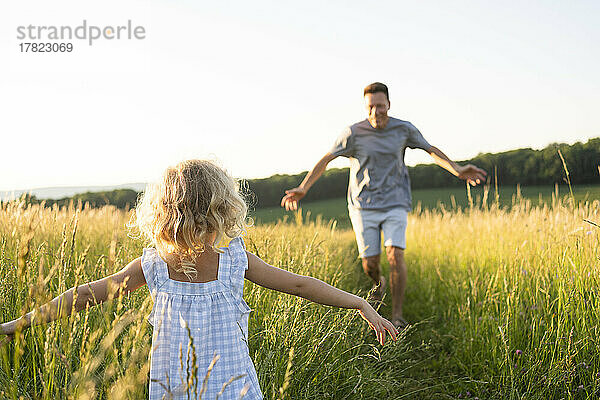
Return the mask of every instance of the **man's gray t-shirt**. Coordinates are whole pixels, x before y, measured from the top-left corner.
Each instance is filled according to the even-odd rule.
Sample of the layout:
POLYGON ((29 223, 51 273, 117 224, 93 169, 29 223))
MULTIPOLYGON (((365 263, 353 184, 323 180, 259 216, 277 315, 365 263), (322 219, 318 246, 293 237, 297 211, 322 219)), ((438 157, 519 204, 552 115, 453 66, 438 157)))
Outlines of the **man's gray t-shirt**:
POLYGON ((404 155, 406 147, 428 150, 431 146, 417 129, 409 122, 390 117, 385 129, 376 129, 371 126, 370 122, 366 119, 347 128, 337 139, 330 153, 336 156, 342 156, 350 158, 350 171, 348 193, 348 205, 361 209, 374 209, 385 210, 396 207, 400 207, 410 211, 412 207, 410 183, 407 169, 404 163, 404 155))

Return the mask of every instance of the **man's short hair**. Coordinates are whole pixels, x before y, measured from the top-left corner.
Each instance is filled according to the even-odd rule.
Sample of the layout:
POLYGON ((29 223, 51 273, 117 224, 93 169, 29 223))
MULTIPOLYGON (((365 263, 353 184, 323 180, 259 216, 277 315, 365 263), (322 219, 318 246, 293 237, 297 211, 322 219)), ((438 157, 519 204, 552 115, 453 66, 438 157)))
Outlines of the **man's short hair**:
POLYGON ((371 94, 378 93, 376 92, 381 92, 385 94, 388 101, 389 103, 389 95, 387 86, 384 84, 379 82, 375 82, 365 87, 363 96, 370 93, 371 94))

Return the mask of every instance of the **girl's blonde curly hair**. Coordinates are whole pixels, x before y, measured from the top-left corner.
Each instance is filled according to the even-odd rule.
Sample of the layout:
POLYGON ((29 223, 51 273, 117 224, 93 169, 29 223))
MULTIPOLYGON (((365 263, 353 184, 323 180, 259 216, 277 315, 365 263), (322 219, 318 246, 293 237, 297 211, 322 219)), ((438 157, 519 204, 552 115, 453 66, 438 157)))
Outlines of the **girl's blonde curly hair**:
POLYGON ((160 256, 166 260, 168 255, 179 257, 181 267, 175 268, 178 272, 183 272, 191 281, 196 275, 195 258, 208 247, 222 253, 216 246, 224 236, 231 238, 236 237, 244 233, 251 222, 247 222, 247 205, 240 191, 240 185, 224 170, 212 162, 205 160, 187 160, 167 169, 161 182, 157 184, 149 184, 139 200, 135 210, 135 225, 139 230, 157 249, 160 256), (215 240, 211 241, 214 234, 215 240))

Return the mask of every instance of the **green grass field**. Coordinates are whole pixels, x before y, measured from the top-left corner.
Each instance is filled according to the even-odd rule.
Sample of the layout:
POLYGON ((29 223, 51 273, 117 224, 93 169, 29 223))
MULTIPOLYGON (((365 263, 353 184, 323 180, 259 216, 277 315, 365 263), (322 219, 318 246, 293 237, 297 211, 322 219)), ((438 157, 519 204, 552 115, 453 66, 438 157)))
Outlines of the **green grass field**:
MULTIPOLYGON (((249 344, 265 399, 594 399, 600 397, 600 271, 600 230, 591 223, 600 223, 600 203, 597 199, 574 208, 560 200, 549 206, 521 199, 511 207, 466 210, 426 209, 409 215, 407 261, 409 274, 405 308, 406 318, 413 324, 397 342, 379 346, 374 335, 354 310, 333 309, 246 283, 244 296, 251 308, 249 344)), ((0 348, 0 399, 138 399, 147 397, 148 373, 151 328, 146 319, 152 305, 146 286, 134 293, 53 323, 32 328, 0 348)), ((128 236, 125 225, 130 215, 111 207, 96 209, 45 209, 13 203, 0 207, 0 322, 12 319, 75 285, 111 274, 141 254, 143 243, 128 236)), ((361 269, 352 231, 333 224, 302 221, 302 225, 288 224, 264 224, 250 228, 246 247, 273 265, 319 278, 350 292, 365 296, 371 285, 361 269)), ((389 318, 391 306, 387 302, 380 312, 389 318)), ((389 265, 383 260, 383 271, 387 274, 389 265)))
MULTIPOLYGON (((417 213, 424 209, 440 209, 452 210, 470 207, 466 187, 460 188, 423 189, 413 190, 413 208, 417 213)), ((346 197, 305 203, 301 203, 304 219, 315 221, 318 216, 324 221, 336 220, 339 227, 350 228, 351 226, 348 216, 346 197)), ((519 190, 522 198, 531 200, 533 204, 547 203, 551 205, 556 188, 551 186, 533 186, 520 188, 514 187, 499 187, 498 200, 501 207, 509 207, 517 198, 519 190)), ((251 214, 258 224, 265 223, 271 223, 281 220, 293 222, 297 217, 279 206, 254 210, 251 214)), ((600 199, 600 185, 584 185, 572 187, 576 203, 600 199)), ((480 206, 485 198, 488 205, 492 205, 496 200, 495 189, 491 187, 486 198, 482 185, 471 189, 471 196, 474 204, 480 206)), ((568 185, 560 185, 558 189, 558 197, 563 197, 570 194, 568 185)))

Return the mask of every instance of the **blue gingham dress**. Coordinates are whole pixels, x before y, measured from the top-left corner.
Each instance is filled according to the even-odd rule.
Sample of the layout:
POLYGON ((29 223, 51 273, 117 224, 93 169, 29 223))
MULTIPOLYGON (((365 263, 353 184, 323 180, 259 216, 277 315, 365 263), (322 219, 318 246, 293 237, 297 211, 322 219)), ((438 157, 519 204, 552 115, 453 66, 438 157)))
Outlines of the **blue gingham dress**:
POLYGON ((253 362, 250 357, 247 344, 248 332, 248 317, 251 310, 242 297, 245 271, 249 267, 243 239, 237 236, 219 255, 218 278, 214 281, 202 283, 181 282, 169 278, 167 265, 154 248, 144 248, 141 261, 143 272, 154 303, 153 309, 148 319, 153 328, 153 334, 150 365, 149 399, 188 399, 188 390, 192 399, 215 399, 220 392, 219 399, 239 399, 242 393, 244 399, 263 399, 253 362), (208 369, 215 355, 219 357, 204 384, 208 369), (195 355, 197 369, 194 375, 193 360, 195 355), (223 385, 233 378, 234 380, 223 389, 223 385), (191 346, 189 336, 193 342, 191 346))

